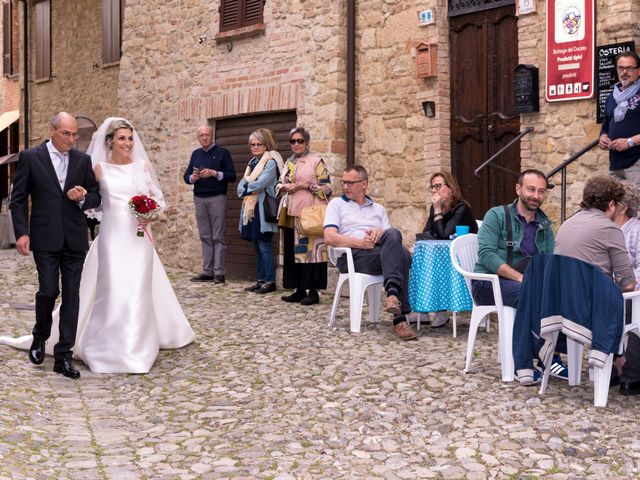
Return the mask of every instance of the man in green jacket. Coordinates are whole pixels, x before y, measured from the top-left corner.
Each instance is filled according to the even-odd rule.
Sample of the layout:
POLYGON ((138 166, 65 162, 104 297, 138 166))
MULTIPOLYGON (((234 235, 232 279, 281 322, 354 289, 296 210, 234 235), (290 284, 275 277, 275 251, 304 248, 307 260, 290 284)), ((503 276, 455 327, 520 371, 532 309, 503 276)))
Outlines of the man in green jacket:
MULTIPOLYGON (((527 258, 539 254, 554 253, 554 235, 550 221, 540 207, 544 201, 547 191, 547 180, 545 175, 538 170, 530 169, 522 172, 516 184, 517 199, 511 204, 492 208, 486 214, 478 234, 479 256, 474 271, 478 273, 497 274, 500 278, 500 285, 504 305, 516 308, 519 300, 524 268, 526 267, 527 258)), ((473 297, 479 305, 490 305, 494 303, 491 283, 473 280, 473 297)))

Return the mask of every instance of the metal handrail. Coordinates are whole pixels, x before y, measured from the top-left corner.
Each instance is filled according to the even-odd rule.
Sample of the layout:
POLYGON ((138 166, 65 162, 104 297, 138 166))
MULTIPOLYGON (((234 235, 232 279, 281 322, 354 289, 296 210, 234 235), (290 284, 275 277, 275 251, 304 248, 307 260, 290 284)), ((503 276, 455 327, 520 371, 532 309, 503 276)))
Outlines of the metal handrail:
MULTIPOLYGON (((528 134, 534 131, 534 127, 528 127, 503 147, 494 154, 485 162, 481 165, 475 170, 474 175, 477 177, 480 171, 487 166, 492 162, 505 151, 509 148, 515 143, 528 134)), ((519 176, 521 172, 515 172, 498 165, 492 165, 493 168, 496 168, 519 176)))
POLYGON ((566 167, 586 153, 599 143, 599 139, 596 139, 584 147, 552 170, 546 175, 549 188, 554 188, 555 185, 548 180, 550 178, 559 172, 561 172, 561 223, 565 222, 566 216, 566 167))

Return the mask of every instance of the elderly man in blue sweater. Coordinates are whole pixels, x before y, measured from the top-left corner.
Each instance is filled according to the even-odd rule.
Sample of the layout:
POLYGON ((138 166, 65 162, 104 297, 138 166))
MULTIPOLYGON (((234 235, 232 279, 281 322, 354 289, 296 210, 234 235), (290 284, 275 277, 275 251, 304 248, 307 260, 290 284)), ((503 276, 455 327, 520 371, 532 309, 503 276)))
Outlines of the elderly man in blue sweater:
POLYGON ((184 174, 184 182, 194 185, 194 199, 196 216, 202 248, 202 273, 190 279, 195 282, 211 282, 225 284, 225 271, 226 245, 224 233, 224 222, 226 210, 228 184, 236 181, 236 174, 232 159, 228 150, 215 144, 213 140, 213 128, 208 125, 203 125, 197 129, 198 140, 201 146, 192 152, 189 164, 184 174))

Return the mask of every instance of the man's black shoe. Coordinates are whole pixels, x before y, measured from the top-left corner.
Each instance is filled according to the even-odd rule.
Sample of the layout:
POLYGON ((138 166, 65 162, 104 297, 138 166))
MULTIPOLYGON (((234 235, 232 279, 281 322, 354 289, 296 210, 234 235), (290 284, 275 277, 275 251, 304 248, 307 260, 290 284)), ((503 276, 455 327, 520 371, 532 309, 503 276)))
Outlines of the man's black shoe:
POLYGON ((223 275, 215 275, 214 278, 214 284, 225 284, 225 276, 223 275))
POLYGON ((259 294, 263 294, 270 293, 276 291, 276 286, 275 282, 270 282, 272 283, 264 283, 258 290, 254 291, 259 294))
POLYGON ((625 395, 635 395, 640 394, 640 381, 634 382, 620 382, 620 394, 625 395))
POLYGON ((29 350, 29 358, 32 363, 38 365, 42 364, 44 362, 45 354, 45 346, 46 340, 42 338, 35 337, 33 341, 31 346, 29 350))
POLYGON ((209 275, 201 274, 191 278, 190 281, 195 282, 212 282, 214 281, 214 277, 209 275))
POLYGON ((56 373, 62 374, 66 377, 73 379, 77 379, 80 378, 80 372, 73 367, 72 360, 71 358, 65 358, 63 361, 56 360, 54 364, 53 371, 56 373))

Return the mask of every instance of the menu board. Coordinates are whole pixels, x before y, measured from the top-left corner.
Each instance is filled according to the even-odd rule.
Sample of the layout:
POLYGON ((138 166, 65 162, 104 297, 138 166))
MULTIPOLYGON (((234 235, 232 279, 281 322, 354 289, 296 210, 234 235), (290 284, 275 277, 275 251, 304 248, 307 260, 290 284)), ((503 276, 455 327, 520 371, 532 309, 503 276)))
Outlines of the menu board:
POLYGON ((598 124, 602 123, 604 119, 605 103, 614 86, 618 81, 616 70, 615 59, 617 55, 625 51, 635 51, 635 41, 600 46, 596 46, 595 64, 596 76, 596 88, 597 116, 596 120, 598 124))

